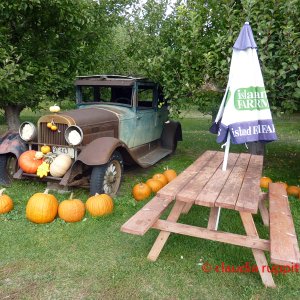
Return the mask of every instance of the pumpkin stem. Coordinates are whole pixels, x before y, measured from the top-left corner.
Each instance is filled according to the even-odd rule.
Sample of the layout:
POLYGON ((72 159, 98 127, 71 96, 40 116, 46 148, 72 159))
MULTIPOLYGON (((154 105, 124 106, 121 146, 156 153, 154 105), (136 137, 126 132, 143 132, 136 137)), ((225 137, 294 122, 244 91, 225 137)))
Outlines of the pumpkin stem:
POLYGON ((69 198, 69 199, 73 199, 73 197, 74 193, 72 191, 69 198))
POLYGON ((4 188, 0 190, 0 196, 2 196, 3 192, 7 189, 5 188, 4 188))
POLYGON ((48 194, 49 190, 48 187, 46 190, 45 188, 44 194, 48 194))

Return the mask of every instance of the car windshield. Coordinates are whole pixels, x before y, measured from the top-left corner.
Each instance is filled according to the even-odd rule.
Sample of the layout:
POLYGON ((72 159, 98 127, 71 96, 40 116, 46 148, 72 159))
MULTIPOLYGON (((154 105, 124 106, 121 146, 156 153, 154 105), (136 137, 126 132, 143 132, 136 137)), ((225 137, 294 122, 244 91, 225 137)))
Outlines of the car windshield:
POLYGON ((101 102, 110 103, 118 103, 128 105, 132 105, 132 87, 130 86, 79 86, 80 100, 81 103, 101 102))

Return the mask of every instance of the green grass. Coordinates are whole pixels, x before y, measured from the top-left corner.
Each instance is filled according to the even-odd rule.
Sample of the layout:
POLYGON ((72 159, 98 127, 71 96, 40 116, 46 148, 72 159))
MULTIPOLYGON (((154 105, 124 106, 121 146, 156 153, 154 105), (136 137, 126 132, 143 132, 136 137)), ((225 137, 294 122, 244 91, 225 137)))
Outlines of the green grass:
MULTIPOLYGON (((172 234, 156 262, 149 262, 146 257, 157 235, 157 231, 151 230, 142 237, 127 234, 120 232, 121 225, 143 206, 146 202, 137 203, 132 199, 131 190, 135 183, 145 180, 166 167, 173 168, 180 172, 196 159, 206 149, 220 149, 213 136, 207 132, 210 122, 210 118, 182 119, 184 141, 180 143, 175 155, 167 158, 149 169, 132 168, 126 172, 119 195, 115 199, 115 209, 112 215, 102 218, 94 219, 87 215, 82 223, 68 224, 57 218, 53 223, 45 225, 37 225, 25 220, 25 208, 27 201, 32 194, 44 190, 45 184, 29 181, 16 181, 6 192, 14 199, 15 207, 11 213, 0 216, 0 299, 228 299, 259 299, 300 298, 299 274, 273 275, 277 288, 271 290, 264 287, 258 274, 250 274, 203 272, 199 263, 207 262, 213 266, 219 265, 223 262, 227 265, 244 265, 247 261, 254 266, 255 262, 250 249, 172 234)), ((295 185, 299 184, 300 138, 300 116, 294 116, 289 118, 275 119, 279 140, 268 145, 264 165, 264 175, 295 185)), ((240 219, 236 212, 222 210, 220 230, 244 233, 240 219)), ((182 216, 180 221, 205 227, 208 217, 209 209, 194 206, 188 215, 182 216)), ((300 231, 300 201, 291 197, 290 203, 298 238, 300 231)), ((268 238, 268 233, 259 216, 254 217, 261 237, 268 238)), ((84 190, 77 189, 74 195, 86 202, 88 192, 84 190)), ((231 146, 231 151, 246 151, 243 145, 231 146)), ((69 195, 55 193, 60 202, 69 195)))

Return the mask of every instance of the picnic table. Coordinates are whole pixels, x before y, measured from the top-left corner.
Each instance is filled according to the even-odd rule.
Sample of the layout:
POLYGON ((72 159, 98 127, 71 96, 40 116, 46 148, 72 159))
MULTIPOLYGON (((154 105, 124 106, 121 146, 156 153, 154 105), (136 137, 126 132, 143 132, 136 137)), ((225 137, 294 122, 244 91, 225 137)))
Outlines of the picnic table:
POLYGON ((259 184, 263 166, 263 156, 244 153, 229 153, 227 170, 223 172, 222 167, 224 153, 217 151, 205 151, 197 160, 157 193, 155 197, 133 216, 121 227, 121 231, 142 236, 151 228, 161 230, 149 253, 148 259, 155 261, 159 255, 171 233, 179 234, 246 247, 251 249, 255 259, 257 267, 264 285, 268 287, 276 287, 271 272, 266 272, 268 264, 264 251, 270 251, 271 263, 277 265, 292 266, 300 263, 299 248, 286 192, 284 185, 277 183, 270 184, 268 194, 261 192, 259 184), (244 227, 246 235, 220 231, 217 228, 220 208, 238 211, 244 227), (210 207, 210 213, 207 228, 189 225, 177 222, 182 213, 188 213, 193 205, 210 207), (256 214, 259 209, 264 224, 270 228, 269 239, 260 239, 252 215, 256 214), (159 218, 173 201, 174 205, 165 221, 159 218), (268 198, 270 207, 265 206, 268 198))

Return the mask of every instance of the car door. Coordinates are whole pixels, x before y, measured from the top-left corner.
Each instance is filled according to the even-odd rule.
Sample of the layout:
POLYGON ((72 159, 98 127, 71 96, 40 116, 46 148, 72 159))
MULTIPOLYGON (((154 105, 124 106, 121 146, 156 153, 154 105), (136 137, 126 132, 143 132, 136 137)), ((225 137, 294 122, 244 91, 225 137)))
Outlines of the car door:
POLYGON ((138 83, 136 90, 136 127, 135 132, 134 145, 137 146, 145 144, 155 140, 159 138, 157 128, 157 120, 158 120, 156 99, 157 91, 156 85, 152 83, 138 83))

